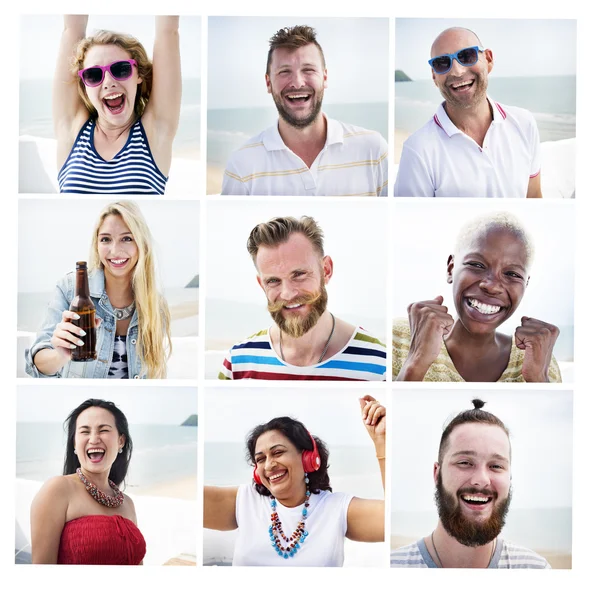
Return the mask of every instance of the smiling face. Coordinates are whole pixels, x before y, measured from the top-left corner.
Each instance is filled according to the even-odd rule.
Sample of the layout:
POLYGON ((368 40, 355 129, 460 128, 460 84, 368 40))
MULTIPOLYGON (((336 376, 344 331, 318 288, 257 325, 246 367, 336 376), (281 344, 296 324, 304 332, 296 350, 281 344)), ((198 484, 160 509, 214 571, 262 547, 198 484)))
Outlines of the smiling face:
MULTIPOLYGON (((90 102, 97 111, 99 120, 114 127, 122 127, 135 120, 134 107, 138 86, 143 81, 138 75, 137 67, 133 66, 131 77, 125 80, 115 80, 107 69, 104 75, 104 79, 101 84, 95 87, 85 86, 85 92, 90 102)), ((130 59, 130 55, 127 51, 115 44, 95 45, 89 48, 84 58, 83 69, 98 65, 103 66, 108 65, 116 61, 130 59)))
POLYGON ((465 329, 474 334, 488 333, 494 330, 514 313, 522 299, 529 279, 527 250, 523 238, 504 227, 493 227, 466 241, 457 254, 449 257, 447 272, 449 283, 453 283, 453 297, 458 317, 465 329))
POLYGON ((76 427, 74 441, 74 446, 81 468, 88 473, 109 473, 111 468, 117 457, 119 449, 125 445, 125 436, 118 433, 114 415, 107 409, 93 406, 80 413, 76 420, 76 427))
POLYGON ((106 277, 125 277, 130 278, 138 261, 139 253, 138 247, 129 228, 123 219, 118 215, 111 214, 104 219, 98 231, 98 251, 99 257, 104 269, 106 277))
POLYGON ((495 425, 476 423, 465 423, 456 427, 448 437, 445 453, 441 464, 435 463, 436 501, 440 520, 447 533, 463 544, 469 546, 480 546, 488 543, 498 536, 504 525, 510 502, 510 443, 507 435, 501 428, 495 425))
MULTIPOLYGON (((479 59, 475 65, 468 67, 460 65, 457 60, 453 60, 451 69, 445 74, 440 75, 432 71, 432 77, 434 82, 447 102, 453 107, 463 109, 471 108, 486 98, 488 73, 493 69, 493 56, 491 50, 486 50, 478 55, 479 59)), ((451 28, 440 34, 433 44, 431 50, 431 58, 445 54, 452 54, 464 48, 481 45, 476 35, 467 29, 457 28, 451 28)))
POLYGON ((269 72, 266 76, 267 91, 272 94, 277 109, 282 119, 294 127, 303 129, 314 122, 320 113, 324 91, 327 86, 327 73, 319 50, 315 44, 308 44, 294 50, 282 47, 276 48, 273 52, 269 72))
POLYGON ((327 294, 325 286, 330 280, 332 273, 332 260, 327 256, 322 258, 309 240, 304 234, 298 232, 290 235, 287 241, 277 246, 260 246, 256 259, 258 273, 257 280, 267 297, 269 312, 281 330, 292 337, 300 337, 311 329, 325 311, 327 306, 327 294))
POLYGON ((305 494, 304 472, 302 462, 302 453, 282 432, 275 430, 271 430, 260 435, 256 441, 254 459, 257 473, 263 484, 275 498, 287 500, 298 499, 305 494))

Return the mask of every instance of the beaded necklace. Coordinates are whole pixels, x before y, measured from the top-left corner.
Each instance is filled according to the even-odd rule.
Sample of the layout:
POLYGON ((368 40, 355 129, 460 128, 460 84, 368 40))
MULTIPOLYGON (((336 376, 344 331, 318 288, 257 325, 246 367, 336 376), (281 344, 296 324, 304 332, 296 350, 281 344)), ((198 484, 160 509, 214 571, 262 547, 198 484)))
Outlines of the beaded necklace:
POLYGON ((98 503, 111 508, 116 508, 122 505, 124 500, 124 494, 119 489, 114 482, 108 480, 109 485, 115 494, 115 496, 109 496, 107 495, 99 489, 83 475, 81 468, 77 468, 76 472, 88 492, 98 503))
POLYGON ((275 498, 271 494, 271 523, 268 530, 271 544, 276 553, 285 559, 294 558, 301 546, 305 541, 309 533, 305 528, 305 522, 307 517, 310 497, 308 473, 305 473, 306 497, 302 514, 301 519, 292 535, 288 537, 284 534, 281 521, 276 510, 277 502, 275 498), (285 548, 282 544, 281 538, 286 544, 285 548))

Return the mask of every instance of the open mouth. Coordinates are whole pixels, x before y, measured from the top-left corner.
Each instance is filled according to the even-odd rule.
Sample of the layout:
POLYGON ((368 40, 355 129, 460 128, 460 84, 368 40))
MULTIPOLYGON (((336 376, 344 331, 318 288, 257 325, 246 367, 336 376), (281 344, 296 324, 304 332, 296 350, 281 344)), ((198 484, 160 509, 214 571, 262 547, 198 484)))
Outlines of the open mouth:
POLYGON ((126 98, 125 94, 121 93, 116 93, 103 97, 103 103, 107 109, 111 114, 118 114, 122 113, 125 107, 126 102, 126 98))
POLYGON ((464 303, 467 308, 467 314, 475 320, 485 322, 495 321, 504 318, 504 313, 509 309, 507 307, 496 304, 485 303, 474 298, 465 298, 464 303))
POLYGON ((276 472, 271 474, 267 476, 268 479, 271 484, 276 484, 282 481, 286 478, 287 474, 287 470, 283 470, 283 471, 276 472))
POLYGON ((462 81, 454 83, 449 86, 452 90, 458 93, 462 93, 466 92, 473 87, 475 80, 471 80, 467 81, 462 81))
POLYGON ((307 92, 301 92, 297 93, 284 94, 284 97, 288 104, 292 106, 304 106, 311 100, 312 94, 307 92))
POLYGON ((129 261, 128 257, 125 259, 108 259, 108 262, 115 268, 121 268, 125 266, 129 261))
POLYGON ((462 503, 475 510, 483 510, 487 505, 492 503, 493 499, 493 496, 485 494, 461 494, 460 496, 462 503))
POLYGON ((105 454, 105 450, 104 449, 96 448, 90 448, 86 453, 89 459, 92 463, 100 463, 103 459, 105 454))

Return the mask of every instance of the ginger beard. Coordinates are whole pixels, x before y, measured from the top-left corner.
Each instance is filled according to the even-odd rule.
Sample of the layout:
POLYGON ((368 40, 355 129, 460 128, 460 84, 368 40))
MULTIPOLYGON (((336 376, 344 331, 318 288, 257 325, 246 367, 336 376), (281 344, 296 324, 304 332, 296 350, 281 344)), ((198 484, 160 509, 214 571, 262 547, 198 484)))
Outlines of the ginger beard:
POLYGON ((446 532, 462 544, 469 547, 483 546, 497 538, 504 526, 511 499, 512 489, 510 488, 508 495, 505 499, 497 503, 488 519, 484 522, 478 522, 468 518, 462 513, 459 496, 466 494, 488 493, 492 495, 493 501, 497 501, 497 493, 492 491, 469 487, 462 488, 455 494, 449 492, 444 488, 441 471, 436 484, 435 499, 440 520, 446 532))
POLYGON ((268 309, 274 321, 282 332, 294 338, 300 338, 315 326, 319 319, 325 311, 327 307, 328 296, 323 277, 322 278, 319 291, 314 294, 304 294, 294 299, 288 301, 278 300, 275 302, 268 301, 268 309), (283 314, 283 310, 287 305, 291 306, 296 304, 309 305, 311 310, 307 316, 292 315, 285 317, 283 314))

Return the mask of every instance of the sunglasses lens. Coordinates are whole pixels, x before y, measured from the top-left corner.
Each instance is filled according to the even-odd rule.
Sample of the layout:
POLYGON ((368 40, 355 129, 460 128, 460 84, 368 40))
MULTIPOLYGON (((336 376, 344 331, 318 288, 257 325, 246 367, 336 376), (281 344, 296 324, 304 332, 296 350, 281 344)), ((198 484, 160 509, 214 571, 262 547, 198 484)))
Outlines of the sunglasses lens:
POLYGON ((132 73, 132 64, 127 61, 120 61, 111 65, 110 70, 111 73, 114 78, 120 80, 128 79, 132 73))
POLYGON ((102 69, 98 68, 91 67, 83 71, 82 75, 84 83, 88 85, 93 86, 98 85, 102 80, 103 74, 102 69))
POLYGON ((465 66, 471 66, 475 64, 478 60, 478 50, 475 48, 467 48, 462 50, 458 53, 457 57, 460 63, 465 66))
POLYGON ((435 58, 432 62, 432 66, 433 70, 437 73, 443 73, 449 70, 450 66, 451 58, 448 56, 442 56, 435 58))

